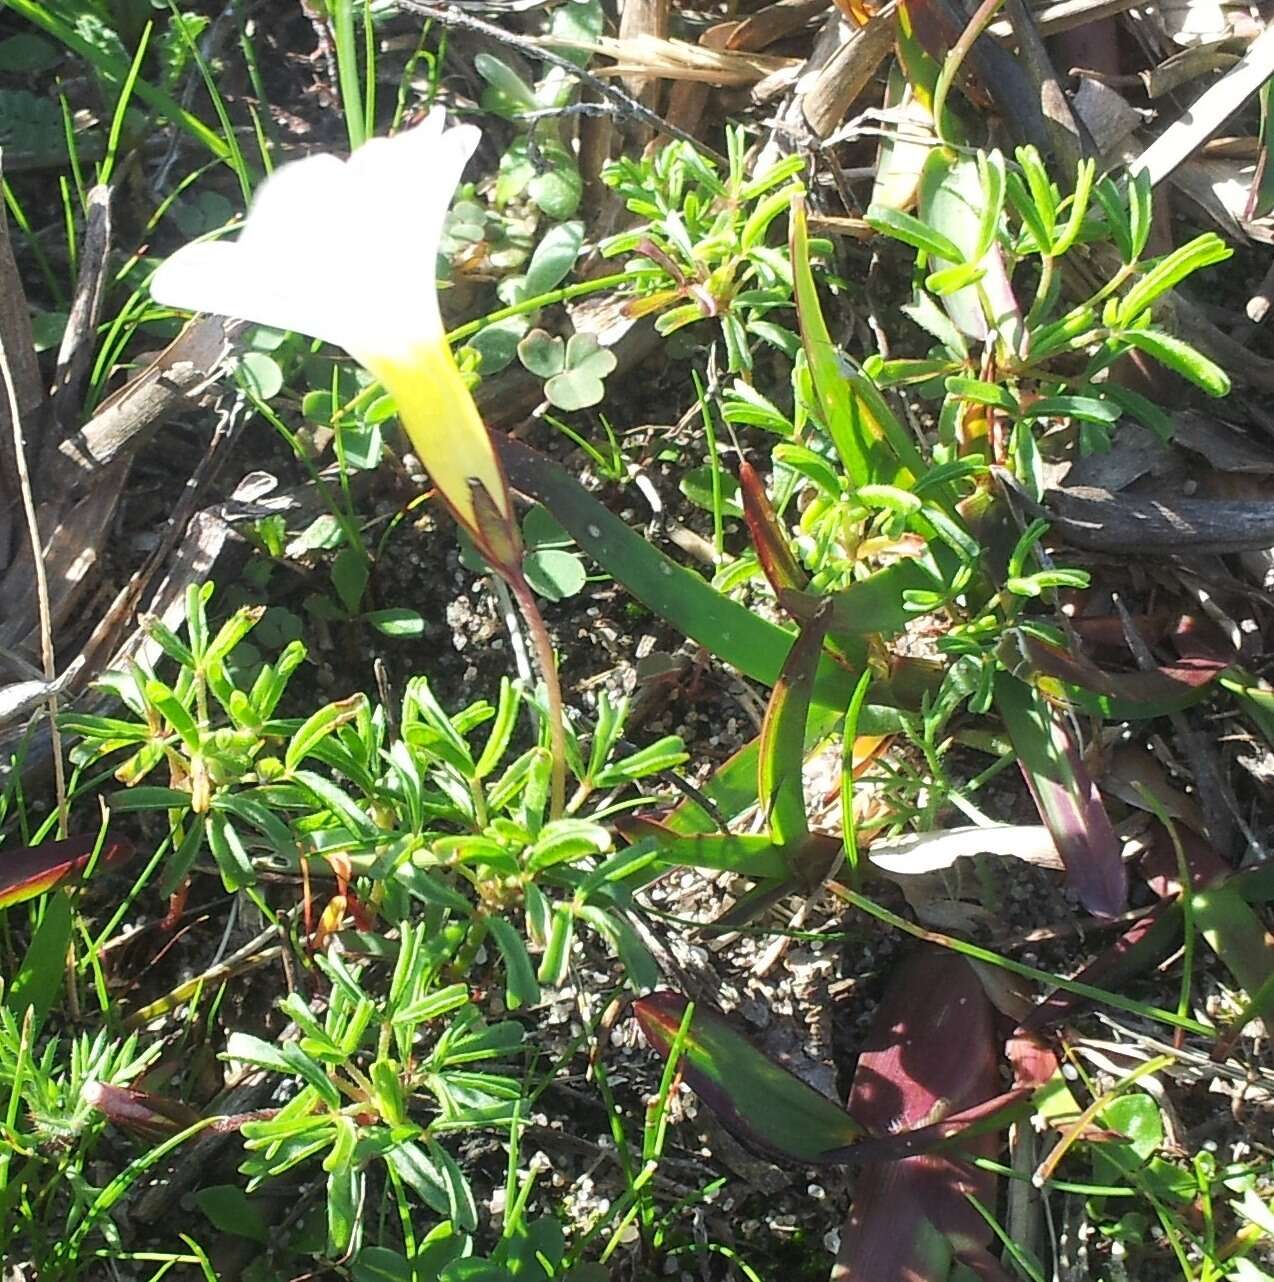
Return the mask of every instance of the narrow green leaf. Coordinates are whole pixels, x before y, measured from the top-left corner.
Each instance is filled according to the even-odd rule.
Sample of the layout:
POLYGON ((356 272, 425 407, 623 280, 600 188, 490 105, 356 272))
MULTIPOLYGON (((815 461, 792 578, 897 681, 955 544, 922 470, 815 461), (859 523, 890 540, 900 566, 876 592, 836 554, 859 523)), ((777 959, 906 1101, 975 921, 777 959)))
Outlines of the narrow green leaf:
POLYGON ((940 259, 944 259, 954 264, 961 264, 965 261, 962 251, 943 233, 920 219, 896 209, 879 205, 871 205, 866 212, 865 220, 871 227, 880 232, 940 259))
POLYGON ((1231 380, 1225 371, 1189 344, 1158 329, 1145 327, 1119 331, 1119 337, 1152 357, 1201 388, 1211 396, 1223 398, 1231 391, 1231 380))
POLYGON ((803 200, 794 197, 790 225, 790 258, 803 347, 822 419, 853 485, 880 482, 907 485, 925 469, 911 437, 888 408, 877 389, 838 352, 827 329, 810 264, 808 235, 803 200))
POLYGON ((1186 277, 1203 268, 1228 259, 1233 252, 1217 234, 1210 232, 1201 235, 1165 256, 1132 287, 1120 302, 1116 322, 1121 326, 1132 324, 1142 312, 1186 277))
POLYGON ((338 728, 354 719, 367 703, 366 695, 359 693, 337 702, 321 707, 308 718, 295 733, 289 742, 285 756, 285 768, 290 773, 309 755, 320 742, 338 728))
POLYGON ((771 693, 760 735, 758 792, 761 808, 775 841, 782 846, 800 842, 808 832, 803 777, 805 731, 810 709, 810 697, 831 613, 831 606, 823 606, 804 624, 787 657, 782 672, 771 693))
POLYGON ((537 1005, 540 1000, 540 991, 524 940, 515 928, 504 918, 493 915, 486 917, 487 927, 493 936, 505 963, 506 973, 505 1001, 508 1009, 513 1010, 537 1005))

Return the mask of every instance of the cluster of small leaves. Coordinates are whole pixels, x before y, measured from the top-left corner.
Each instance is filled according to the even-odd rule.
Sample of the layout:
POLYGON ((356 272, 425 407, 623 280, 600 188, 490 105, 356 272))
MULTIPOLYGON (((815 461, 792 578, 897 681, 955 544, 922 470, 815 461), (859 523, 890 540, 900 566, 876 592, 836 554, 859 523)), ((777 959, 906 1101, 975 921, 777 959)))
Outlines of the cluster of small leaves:
POLYGON ((1215 233, 1205 233, 1158 259, 1145 257, 1151 231, 1151 193, 1144 176, 1132 178, 1123 192, 1108 177, 1097 181, 1092 161, 1080 163, 1073 192, 1063 195, 1032 147, 1021 147, 1011 167, 999 152, 979 153, 975 158, 935 149, 921 176, 917 215, 873 205, 866 216, 873 227, 917 249, 916 290, 905 312, 939 342, 924 361, 869 361, 867 369, 882 385, 917 384, 922 395, 939 399, 942 442, 949 447, 987 433, 990 419, 1010 430, 1023 482, 1033 484, 1032 444, 1022 438, 1058 421, 1077 423, 1081 450, 1106 448, 1112 425, 1125 413, 1167 436, 1171 418, 1152 402, 1107 377, 1110 367, 1127 352, 1142 351, 1215 397, 1227 394, 1230 380, 1221 369, 1188 344, 1151 322, 1152 310, 1181 280, 1230 256, 1231 251, 1215 233), (1061 261, 1071 262, 1077 246, 1105 246, 1118 254, 1107 279, 1095 284, 1093 296, 1074 306, 1063 305, 1061 261), (1029 305, 1018 300, 1018 282, 1034 273, 1029 305), (988 356, 980 357, 973 344, 982 343, 988 356))
POLYGON ((230 1035, 224 1058, 263 1068, 299 1082, 301 1087, 273 1117, 244 1124, 246 1192, 303 1164, 320 1160, 326 1175, 327 1251, 333 1259, 346 1259, 360 1248, 369 1166, 382 1161, 428 1209, 464 1233, 477 1229, 477 1209, 468 1180, 439 1137, 476 1128, 508 1129, 515 1123, 522 1083, 499 1066, 513 1063, 522 1055, 523 1028, 514 1021, 486 1024, 462 982, 446 982, 444 975, 459 941, 437 910, 400 923, 389 953, 396 956, 386 989, 373 997, 366 989, 377 967, 349 963, 338 953, 315 958, 331 988, 322 1017, 296 992, 280 1003, 296 1034, 271 1042, 241 1032, 230 1035))
POLYGON ((178 670, 168 682, 138 667, 107 680, 133 719, 72 714, 65 719, 81 766, 124 754, 114 773, 128 787, 113 798, 114 810, 162 810, 172 827, 173 845, 160 890, 176 889, 208 850, 227 890, 246 892, 268 913, 263 873, 306 875, 311 885, 341 882, 333 928, 352 904, 358 924, 337 934, 341 947, 314 958, 331 986, 325 1009, 312 1008, 296 993, 282 1004, 298 1035, 273 1044, 245 1035, 232 1036, 226 1055, 297 1079, 301 1089, 276 1116, 244 1128, 250 1154, 243 1170, 257 1183, 303 1162, 321 1160, 327 1175, 328 1252, 343 1259, 359 1247, 360 1212, 369 1164, 379 1160, 460 1233, 475 1228, 472 1192, 439 1138, 466 1127, 512 1127, 523 1086, 503 1068, 472 1066, 483 1059, 507 1064, 521 1055, 522 1027, 512 1021, 487 1027, 470 998, 470 974, 485 944, 503 961, 505 1009, 528 1009, 565 977, 578 927, 589 929, 618 955, 633 987, 651 987, 659 973, 628 920, 630 901, 625 879, 651 859, 641 848, 615 852, 595 799, 684 762, 684 747, 671 735, 635 752, 622 744, 626 706, 601 697, 589 739, 568 735, 568 761, 577 786, 564 817, 547 820, 551 754, 541 742, 513 750, 529 695, 507 679, 494 706, 482 700, 448 716, 422 677, 411 681, 393 718, 359 694, 323 707, 304 719, 279 718, 278 705, 306 654, 298 640, 242 687, 232 657, 260 618, 260 609, 240 609, 216 632, 207 626, 208 589, 191 591, 184 639, 152 619, 149 631, 178 670), (147 782, 162 767, 166 783, 147 782))
POLYGON ((31 1216, 8 1213, 0 1217, 0 1253, 10 1259, 18 1248, 31 1249, 30 1233, 43 1233, 42 1253, 50 1271, 75 1264, 79 1244, 93 1228, 115 1247, 121 1246, 117 1224, 106 1214, 103 1195, 90 1164, 94 1145, 105 1121, 84 1094, 90 1082, 121 1086, 134 1081, 157 1059, 159 1044, 142 1052, 135 1037, 116 1039, 104 1028, 92 1036, 81 1034, 65 1042, 53 1037, 38 1045, 31 1010, 22 1021, 13 1015, 9 994, 0 984, 0 1092, 9 1103, 0 1122, 0 1196, 10 1209, 21 1202, 31 1209, 31 1216))
MULTIPOLYGON (((474 68, 487 84, 480 102, 485 111, 514 125, 518 131, 503 152, 492 182, 463 190, 449 217, 441 247, 454 281, 495 279, 499 298, 506 307, 517 307, 553 292, 569 275, 583 246, 584 224, 574 218, 582 198, 583 180, 563 127, 579 84, 562 66, 550 65, 534 84, 504 58, 486 51, 475 56, 474 68), (552 220, 547 230, 537 235, 544 218, 552 220)), ((575 334, 562 339, 535 328, 538 312, 526 310, 482 326, 461 351, 462 363, 472 363, 483 377, 501 371, 517 356, 527 369, 545 380, 545 400, 558 409, 570 411, 591 407, 603 399, 602 381, 616 363, 591 335, 575 334)), ((586 43, 600 35, 604 21, 598 0, 574 0, 553 10, 548 33, 558 41, 586 43)), ((566 45, 566 56, 584 64, 589 54, 566 45)))
POLYGON ((721 329, 731 373, 744 373, 753 367, 753 346, 758 340, 794 357, 800 343, 794 331, 771 316, 792 307, 792 279, 785 249, 766 243, 769 230, 786 212, 800 185, 792 180, 803 168, 801 157, 785 157, 761 173, 749 177, 746 162, 746 135, 741 128, 728 129, 728 171, 724 177, 691 145, 676 141, 641 158, 621 157, 603 171, 603 178, 624 200, 629 210, 646 221, 638 228, 618 234, 601 245, 604 255, 636 255, 634 266, 649 274, 649 281, 627 307, 631 315, 657 315, 656 330, 666 335, 702 319, 715 319, 721 329))
POLYGON ((263 869, 299 874, 303 862, 349 868, 404 918, 412 899, 442 907, 460 923, 473 952, 490 933, 505 957, 508 1005, 513 1009, 540 999, 526 947, 546 951, 540 980, 559 983, 576 921, 588 923, 621 953, 635 985, 650 978, 653 966, 625 919, 627 900, 620 879, 630 863, 627 853, 610 854, 611 836, 594 816, 583 817, 591 797, 672 768, 686 759, 680 740, 671 735, 623 756, 621 745, 626 707, 602 699, 587 754, 573 730, 568 739, 568 762, 578 784, 566 817, 546 821, 550 765, 548 746, 536 742, 508 760, 529 695, 506 679, 495 706, 481 700, 452 717, 443 711, 422 677, 409 682, 391 736, 387 711, 360 695, 326 705, 302 720, 277 718, 278 703, 306 653, 301 641, 291 642, 276 662, 262 665, 248 689, 238 685, 229 659, 263 612, 245 607, 211 636, 205 621, 210 586, 191 590, 186 641, 150 620, 150 633, 179 668, 171 684, 138 668, 106 679, 135 720, 70 713, 63 724, 80 737, 73 754, 82 766, 124 752, 114 776, 128 788, 113 799, 115 810, 166 810, 176 846, 165 870, 161 890, 175 889, 207 848, 227 889, 256 891, 263 869), (526 936, 509 928, 503 914, 518 905, 525 910, 526 936), (481 749, 470 747, 470 736, 489 722, 481 749), (167 784, 144 782, 162 765, 167 784))

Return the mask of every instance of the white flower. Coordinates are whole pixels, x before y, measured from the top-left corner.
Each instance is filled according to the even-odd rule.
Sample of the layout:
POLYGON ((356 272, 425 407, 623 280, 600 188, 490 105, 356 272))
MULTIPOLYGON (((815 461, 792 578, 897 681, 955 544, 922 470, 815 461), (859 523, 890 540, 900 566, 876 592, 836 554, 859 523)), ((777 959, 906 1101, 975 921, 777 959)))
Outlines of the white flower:
POLYGON ((316 337, 344 348, 384 386, 395 400, 404 427, 435 485, 460 519, 476 534, 483 524, 471 493, 475 482, 487 491, 496 514, 509 523, 512 513, 505 482, 486 429, 454 363, 445 338, 436 292, 436 259, 445 216, 464 167, 481 136, 474 126, 444 129, 444 112, 436 108, 421 125, 394 137, 370 140, 347 160, 319 154, 280 167, 259 189, 237 241, 188 244, 161 265, 151 280, 151 296, 164 305, 225 315, 316 337))

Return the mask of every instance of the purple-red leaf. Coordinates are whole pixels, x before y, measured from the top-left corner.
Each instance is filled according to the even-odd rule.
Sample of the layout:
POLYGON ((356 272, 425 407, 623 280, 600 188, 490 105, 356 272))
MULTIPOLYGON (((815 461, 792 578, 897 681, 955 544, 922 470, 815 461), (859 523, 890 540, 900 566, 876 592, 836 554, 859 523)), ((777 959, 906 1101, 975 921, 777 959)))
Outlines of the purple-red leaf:
POLYGON ((912 954, 896 968, 859 1058, 849 1099, 850 1113, 872 1135, 888 1136, 938 1123, 948 1116, 981 1103, 998 1093, 1000 1052, 994 1026, 994 1009, 974 969, 961 957, 944 950, 926 948, 912 954))
POLYGON ((158 1141, 196 1124, 202 1119, 195 1110, 184 1104, 153 1093, 91 1080, 84 1085, 82 1094, 85 1101, 102 1113, 114 1124, 130 1131, 147 1140, 158 1141))
POLYGON ((1069 883, 1089 911, 1098 916, 1116 916, 1124 909, 1128 886, 1120 846, 1095 783, 1088 772, 1067 726, 1036 690, 1002 671, 995 681, 995 699, 1035 804, 1055 843, 1067 871, 1069 883))
MULTIPOLYGON (((907 1142, 904 1132, 934 1128, 966 1116, 984 1114, 987 1103, 998 1104, 1000 1045, 996 1035, 994 1010, 974 969, 962 958, 928 948, 909 957, 897 969, 859 1059, 849 1100, 850 1113, 876 1138, 863 1140, 865 1150, 907 1142)), ((970 1194, 988 1208, 994 1205, 995 1177, 946 1154, 930 1153, 895 1161, 865 1161, 856 1179, 854 1199, 833 1278, 838 1282, 936 1282, 947 1277, 955 1260, 996 1282, 1006 1277, 987 1248, 993 1233, 968 1198, 970 1194)), ((966 1138, 964 1152, 990 1157, 997 1149, 995 1136, 984 1134, 966 1138)))

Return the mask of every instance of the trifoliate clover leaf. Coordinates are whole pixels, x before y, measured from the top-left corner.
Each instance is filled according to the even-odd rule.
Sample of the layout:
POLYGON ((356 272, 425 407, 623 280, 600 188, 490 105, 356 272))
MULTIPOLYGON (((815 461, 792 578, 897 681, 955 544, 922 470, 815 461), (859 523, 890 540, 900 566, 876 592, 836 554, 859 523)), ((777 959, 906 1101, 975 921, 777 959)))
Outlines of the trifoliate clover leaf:
POLYGON ((604 378, 616 368, 617 360, 613 352, 600 346, 595 336, 588 334, 576 334, 571 337, 565 347, 565 368, 546 382, 545 395, 555 407, 567 411, 583 409, 598 404, 604 397, 604 378))

